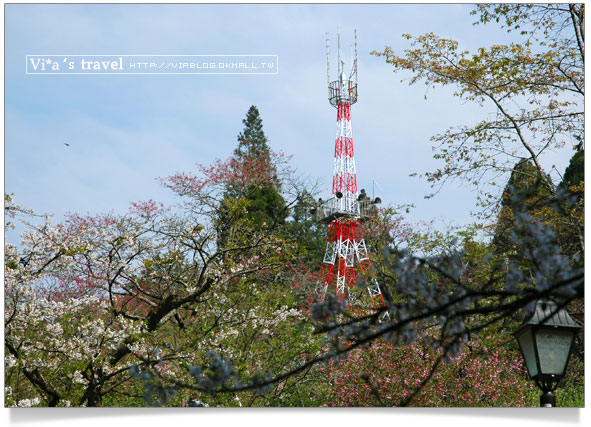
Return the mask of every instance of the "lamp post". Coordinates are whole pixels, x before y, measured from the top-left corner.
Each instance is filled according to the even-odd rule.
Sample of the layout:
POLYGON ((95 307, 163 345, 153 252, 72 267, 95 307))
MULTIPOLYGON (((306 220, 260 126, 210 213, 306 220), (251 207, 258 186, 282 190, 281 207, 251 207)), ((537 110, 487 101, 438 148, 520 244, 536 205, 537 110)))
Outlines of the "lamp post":
POLYGON ((518 342, 530 376, 543 393, 540 398, 540 407, 556 407, 556 397, 554 392, 560 380, 564 376, 574 340, 578 331, 581 327, 571 318, 565 309, 558 310, 557 304, 549 300, 541 300, 536 303, 535 311, 513 334, 518 342))

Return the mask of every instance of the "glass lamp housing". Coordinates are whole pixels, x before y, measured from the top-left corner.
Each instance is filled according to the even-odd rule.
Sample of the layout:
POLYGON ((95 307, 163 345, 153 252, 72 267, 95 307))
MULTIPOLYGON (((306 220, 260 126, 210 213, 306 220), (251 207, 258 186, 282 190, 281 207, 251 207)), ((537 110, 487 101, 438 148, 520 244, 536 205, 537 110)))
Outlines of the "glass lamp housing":
POLYGON ((530 377, 539 383, 557 383, 564 376, 575 337, 581 327, 571 318, 566 310, 558 308, 557 304, 551 300, 537 301, 533 315, 525 321, 514 333, 525 361, 530 377))

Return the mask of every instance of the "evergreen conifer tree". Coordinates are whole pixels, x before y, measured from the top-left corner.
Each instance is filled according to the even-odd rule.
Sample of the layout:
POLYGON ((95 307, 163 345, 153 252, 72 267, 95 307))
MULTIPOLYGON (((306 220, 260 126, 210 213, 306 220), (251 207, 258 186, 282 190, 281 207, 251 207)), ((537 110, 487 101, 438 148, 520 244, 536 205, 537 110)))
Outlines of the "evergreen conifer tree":
POLYGON ((238 147, 235 149, 234 154, 239 161, 253 156, 270 161, 270 150, 268 144, 268 140, 264 133, 262 121, 258 108, 254 105, 249 108, 245 119, 242 122, 245 126, 243 131, 238 136, 238 147))
MULTIPOLYGON (((584 150, 578 150, 571 158, 569 164, 565 171, 563 181, 558 185, 570 191, 571 187, 579 185, 584 179, 584 150)), ((581 192, 581 198, 583 195, 581 192)))
POLYGON ((534 215, 539 212, 547 206, 550 193, 546 186, 545 182, 551 182, 549 176, 541 176, 540 172, 531 161, 526 159, 519 162, 515 165, 503 193, 501 205, 502 205, 494 232, 493 244, 495 245, 497 253, 510 253, 515 252, 514 243, 511 237, 511 233, 515 230, 515 214, 514 209, 534 215), (515 197, 520 197, 521 203, 516 203, 515 197))
POLYGON ((262 121, 257 107, 253 105, 249 108, 246 117, 243 121, 244 129, 238 136, 238 147, 234 150, 233 167, 236 172, 235 179, 230 180, 221 203, 218 221, 218 246, 222 248, 243 245, 253 233, 270 231, 284 224, 287 214, 286 203, 280 192, 281 187, 273 161, 267 138, 264 133, 262 121))
MULTIPOLYGON (((562 247, 565 253, 572 256, 584 254, 584 150, 580 149, 571 158, 569 164, 564 173, 563 179, 558 187, 567 190, 570 196, 569 202, 563 205, 560 210, 561 216, 557 222, 555 228, 560 237, 562 247)), ((582 257, 580 262, 583 262, 582 257)))

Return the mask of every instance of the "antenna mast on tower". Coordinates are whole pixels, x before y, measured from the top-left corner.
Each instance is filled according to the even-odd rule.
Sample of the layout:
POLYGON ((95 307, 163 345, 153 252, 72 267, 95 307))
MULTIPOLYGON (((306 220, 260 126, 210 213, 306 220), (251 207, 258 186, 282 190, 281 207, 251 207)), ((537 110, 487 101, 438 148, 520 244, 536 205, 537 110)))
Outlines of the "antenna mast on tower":
MULTIPOLYGON (((327 86, 330 86, 330 59, 329 40, 329 34, 327 31, 326 36, 326 46, 327 66, 327 86)), ((330 96, 330 87, 329 89, 329 98, 330 96)))

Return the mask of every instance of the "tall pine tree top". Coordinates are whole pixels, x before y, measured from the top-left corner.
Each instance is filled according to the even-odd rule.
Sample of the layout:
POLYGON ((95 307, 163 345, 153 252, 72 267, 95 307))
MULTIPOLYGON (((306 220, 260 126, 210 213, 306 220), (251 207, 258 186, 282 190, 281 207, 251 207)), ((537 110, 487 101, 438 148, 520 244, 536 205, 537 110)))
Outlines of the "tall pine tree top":
POLYGON ((234 153, 239 160, 241 160, 245 157, 251 158, 258 158, 263 160, 267 160, 270 151, 267 143, 268 141, 264 133, 262 121, 257 107, 253 105, 248 110, 246 118, 242 121, 245 127, 243 131, 238 136, 238 142, 239 144, 234 153))

